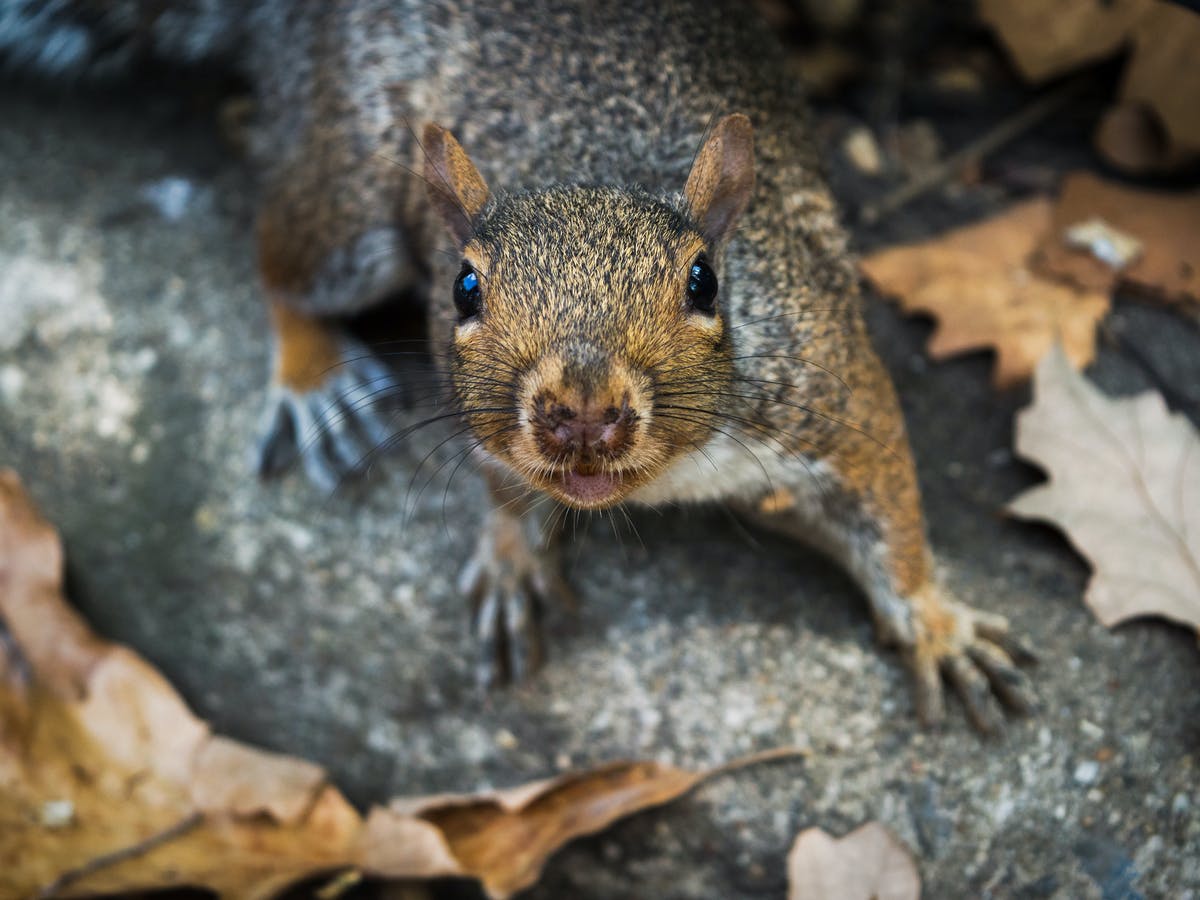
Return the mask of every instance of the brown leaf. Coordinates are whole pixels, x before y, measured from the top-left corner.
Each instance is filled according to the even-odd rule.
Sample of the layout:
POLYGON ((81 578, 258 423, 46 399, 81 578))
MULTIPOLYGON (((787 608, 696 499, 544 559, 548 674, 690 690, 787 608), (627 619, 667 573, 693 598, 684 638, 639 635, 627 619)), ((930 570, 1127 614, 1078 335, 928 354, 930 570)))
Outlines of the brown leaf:
MULTIPOLYGON (((36 511, 13 473, 0 469, 0 897, 34 897, 51 888, 62 898, 193 885, 240 898, 266 898, 315 873, 357 870, 367 875, 412 879, 454 874, 478 879, 492 898, 507 897, 535 882, 548 858, 568 840, 603 829, 624 816, 670 801, 722 769, 698 774, 655 763, 617 763, 503 791, 397 800, 363 820, 312 762, 265 752, 211 733, 156 670, 127 648, 98 639, 61 596, 61 549, 55 532, 36 511)), ((740 761, 740 765, 796 754, 786 749, 740 761)))
POLYGON ((1172 144, 1155 112, 1141 102, 1124 101, 1116 104, 1104 113, 1094 135, 1095 146, 1105 160, 1115 167, 1133 175, 1147 175, 1176 171, 1190 165, 1200 154, 1200 148, 1172 144))
POLYGON ((63 600, 61 589, 61 548, 52 528, 38 514, 12 472, 0 472, 0 614, 15 643, 5 659, 9 668, 28 667, 34 681, 18 691, 12 678, 0 679, 0 896, 28 897, 57 883, 62 897, 193 884, 249 898, 270 896, 301 877, 343 864, 349 859, 362 821, 344 799, 301 761, 257 751, 212 736, 160 674, 127 648, 101 641, 63 600), (124 853, 162 834, 175 835, 144 853, 124 853), (247 790, 246 778, 252 771, 259 784, 247 790), (206 803, 216 797, 229 804, 206 803))
MULTIPOLYGON (((419 840, 432 840, 435 830, 459 873, 478 876, 490 898, 506 898, 535 882, 550 855, 569 840, 599 831, 630 813, 667 803, 695 787, 705 776, 652 762, 613 763, 586 773, 575 773, 513 790, 473 796, 451 796, 394 801, 386 810, 374 810, 368 821, 368 842, 374 835, 389 836, 415 819, 434 827, 419 840)), ((391 854, 408 851, 393 840, 376 839, 364 857, 366 866, 373 871, 394 871, 391 854)))
POLYGON ((1051 222, 1050 201, 1040 198, 1017 204, 996 217, 923 243, 876 252, 861 261, 861 270, 880 292, 897 296, 905 311, 931 313, 940 321, 929 343, 928 352, 935 360, 994 346, 998 358, 993 377, 996 387, 1007 387, 1026 379, 1056 340, 1062 341, 1072 362, 1081 368, 1094 358, 1096 325, 1110 307, 1107 294, 1040 277, 1028 269, 1027 260, 1051 222))
POLYGON ((1171 303, 1188 304, 1200 310, 1200 192, 1174 193, 1136 189, 1108 182, 1086 172, 1069 174, 1054 210, 1052 226, 1035 258, 1035 269, 1048 275, 1068 279, 1083 287, 1109 293, 1118 282, 1171 303), (1084 249, 1069 246, 1063 235, 1075 224, 1096 218, 1138 240, 1142 247, 1142 253, 1125 268, 1115 269, 1084 249))
POLYGON ((1018 415, 1017 448, 1020 454, 1048 471, 1051 480, 1020 495, 1008 507, 1015 515, 1047 521, 1063 530, 1076 549, 1092 564, 1093 574, 1084 600, 1108 627, 1135 616, 1161 615, 1200 630, 1200 436, 1183 415, 1169 413, 1160 395, 1151 391, 1126 399, 1108 399, 1069 366, 1057 348, 1040 364, 1034 384, 1035 402, 1018 415))
POLYGON ((1053 4, 1040 0, 980 0, 980 15, 997 33, 1024 79, 1038 83, 1115 54, 1128 46, 1131 54, 1119 90, 1120 103, 1105 117, 1095 140, 1110 161, 1134 172, 1162 171, 1186 165, 1200 154, 1200 119, 1195 112, 1200 94, 1200 15, 1178 3, 1161 0, 1059 0, 1053 4))
POLYGON ((1134 26, 1152 4, 1151 0, 1113 0, 1101 3, 1094 0, 1059 0, 1051 4, 1042 0, 980 0, 979 9, 981 18, 996 31, 1023 77, 1031 82, 1040 82, 1116 53, 1128 40, 1134 26))
POLYGON ((809 828, 800 833, 794 843, 787 860, 789 887, 788 900, 917 900, 920 896, 920 880, 914 862, 906 849, 880 823, 871 822, 836 840, 819 828, 809 828))
POLYGON ((1193 155, 1200 150, 1200 69, 1200 14, 1175 3, 1158 1, 1149 4, 1146 14, 1138 20, 1133 30, 1134 47, 1119 92, 1123 101, 1143 104, 1154 111, 1165 133, 1167 145, 1177 152, 1193 155))

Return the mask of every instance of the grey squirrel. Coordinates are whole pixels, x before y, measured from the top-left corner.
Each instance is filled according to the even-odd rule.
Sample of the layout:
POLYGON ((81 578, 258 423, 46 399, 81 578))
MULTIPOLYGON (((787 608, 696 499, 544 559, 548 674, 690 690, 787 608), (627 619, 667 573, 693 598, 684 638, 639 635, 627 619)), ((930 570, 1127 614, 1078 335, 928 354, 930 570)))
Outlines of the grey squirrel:
POLYGON ((336 328, 331 318, 364 309, 402 288, 419 290, 427 299, 430 335, 494 502, 463 575, 484 682, 523 677, 541 659, 540 608, 569 593, 554 553, 557 509, 721 502, 763 526, 825 549, 865 590, 880 640, 898 647, 914 678, 917 712, 928 723, 944 716, 943 677, 961 694, 973 723, 987 731, 1001 723, 999 700, 1018 712, 1034 706, 1031 684, 1013 661, 1024 651, 1002 617, 960 604, 938 581, 926 537, 914 468, 896 396, 865 331, 854 267, 808 131, 805 103, 773 34, 743 4, 671 0, 642 8, 607 0, 418 2, 414 0, 193 0, 187 3, 16 0, 0 6, 0 53, 12 64, 81 75, 115 72, 143 54, 188 60, 227 56, 253 84, 258 112, 254 149, 263 184, 257 228, 259 269, 274 328, 275 360, 259 468, 271 473, 298 450, 308 476, 327 488, 391 433, 387 413, 372 398, 396 389, 387 366, 336 328), (323 439, 296 447, 312 431, 323 439))

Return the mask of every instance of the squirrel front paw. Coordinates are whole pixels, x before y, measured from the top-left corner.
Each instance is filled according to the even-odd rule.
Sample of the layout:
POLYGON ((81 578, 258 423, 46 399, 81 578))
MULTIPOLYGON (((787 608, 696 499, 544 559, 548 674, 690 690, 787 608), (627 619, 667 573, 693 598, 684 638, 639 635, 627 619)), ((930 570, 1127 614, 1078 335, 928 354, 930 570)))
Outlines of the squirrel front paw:
POLYGON ((287 385, 276 378, 270 383, 262 424, 262 435, 257 446, 255 465, 261 478, 281 474, 299 460, 310 481, 323 491, 333 492, 344 477, 361 474, 393 433, 388 414, 400 388, 396 375, 364 345, 350 337, 340 337, 337 343, 338 359, 317 385, 304 389, 287 385))
POLYGON ((520 682, 540 666, 544 658, 541 615, 550 602, 573 603, 573 596, 560 571, 557 554, 540 546, 540 535, 526 536, 524 522, 519 517, 496 510, 491 516, 480 537, 475 553, 460 574, 459 588, 468 600, 471 614, 471 634, 476 654, 476 677, 481 687, 490 688, 508 682, 520 682))
POLYGON ((947 596, 940 587, 928 586, 911 599, 912 628, 900 643, 914 680, 914 698, 918 715, 924 724, 935 724, 945 716, 943 677, 962 699, 972 724, 983 733, 997 733, 1003 722, 1001 704, 1017 714, 1028 714, 1037 707, 1036 695, 1031 680, 1017 666, 1017 662, 1033 662, 1035 657, 1029 648, 1012 634, 1007 620, 1002 616, 977 610, 947 596))

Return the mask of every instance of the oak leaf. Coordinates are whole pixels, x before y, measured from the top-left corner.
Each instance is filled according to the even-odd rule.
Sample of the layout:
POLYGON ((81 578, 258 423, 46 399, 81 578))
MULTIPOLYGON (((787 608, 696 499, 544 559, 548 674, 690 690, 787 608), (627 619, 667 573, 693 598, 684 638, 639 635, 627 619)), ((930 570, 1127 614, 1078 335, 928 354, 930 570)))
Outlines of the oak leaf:
POLYGON ((1106 181, 1083 171, 1066 177, 1053 213, 1052 225, 1035 257, 1034 269, 1051 276, 1068 279, 1082 287, 1108 292, 1120 283, 1169 303, 1185 304, 1200 312, 1200 192, 1172 193, 1132 188, 1106 181), (1066 238, 1069 228, 1096 219, 1138 241, 1142 251, 1126 266, 1116 268, 1084 249, 1070 245, 1066 238))
POLYGON ((491 898, 506 898, 535 883, 550 855, 569 840, 598 831, 630 813, 666 803, 694 788, 706 775, 652 762, 621 762, 509 790, 480 795, 452 795, 394 800, 389 806, 371 811, 362 863, 367 870, 384 876, 405 874, 407 849, 397 836, 417 833, 416 821, 426 826, 421 841, 436 841, 438 864, 430 875, 475 875, 491 898))
POLYGON ((1056 0, 980 0, 980 15, 1005 45, 1023 79, 1039 83, 1129 49, 1129 57, 1118 93, 1119 101, 1105 117, 1096 135, 1096 144, 1109 161, 1131 172, 1165 171, 1186 166, 1200 155, 1200 117, 1195 116, 1196 99, 1200 94, 1200 54, 1195 53, 1200 36, 1200 15, 1184 4, 1167 0, 1056 0))
POLYGON ((1182 163, 1193 160, 1200 151, 1200 118, 1196 113, 1200 100, 1200 55, 1196 52, 1200 41, 1200 12, 1177 3, 1154 0, 1133 28, 1133 47, 1130 60, 1123 75, 1119 94, 1124 102, 1152 111, 1162 132, 1163 156, 1170 163, 1182 163))
POLYGON ((1106 397, 1068 365, 1057 348, 1040 364, 1034 383, 1034 403, 1020 413, 1017 425, 1018 453, 1048 471, 1051 480, 1018 496, 1008 508, 1018 516, 1046 521, 1061 529, 1094 569, 1084 600, 1107 627, 1136 616, 1160 615, 1200 630, 1200 435, 1183 415, 1169 413, 1161 396, 1152 390, 1123 400, 1106 397))
POLYGON ((568 840, 603 829, 620 818, 679 797, 706 778, 734 766, 795 753, 782 750, 699 774, 652 762, 620 762, 503 791, 400 799, 360 816, 314 763, 266 752, 212 733, 190 710, 162 675, 129 649, 97 637, 62 596, 62 550, 56 533, 35 509, 13 472, 0 469, 0 897, 81 896, 191 886, 250 900, 275 896, 297 881, 324 873, 350 879, 361 875, 409 879, 454 875, 478 879, 491 898, 505 898, 536 881, 547 859, 568 840))
POLYGON ((788 900, 917 900, 920 896, 920 879, 910 854, 881 823, 870 822, 837 840, 819 828, 807 828, 797 836, 787 860, 789 888, 788 900))
POLYGON ((1146 13, 1151 0, 1114 0, 1100 4, 1092 0, 1060 0, 1052 4, 1041 0, 980 0, 979 15, 1000 37, 1022 76, 1029 81, 1040 82, 1114 54, 1127 43, 1136 24, 1146 13))
POLYGON ((872 284, 884 294, 896 295, 904 310, 934 315, 939 323, 928 344, 928 353, 937 360, 994 346, 997 358, 993 379, 997 387, 1007 387, 1025 380, 1057 339, 1062 341, 1073 364, 1081 368, 1095 357, 1095 326, 1109 308, 1108 294, 1045 278, 1031 271, 1027 262, 1041 235, 1050 230, 1051 202, 1041 197, 1015 205, 997 216, 922 243, 879 251, 861 260, 860 267, 872 284))

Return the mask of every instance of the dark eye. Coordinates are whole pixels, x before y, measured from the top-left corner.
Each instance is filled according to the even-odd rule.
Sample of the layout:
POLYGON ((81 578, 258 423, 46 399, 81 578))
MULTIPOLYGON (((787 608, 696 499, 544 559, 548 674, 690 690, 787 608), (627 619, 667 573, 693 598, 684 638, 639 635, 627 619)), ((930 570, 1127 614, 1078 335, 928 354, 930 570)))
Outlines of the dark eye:
POLYGON ((690 269, 687 287, 688 299, 693 309, 711 315, 715 310, 718 287, 717 277, 705 258, 702 254, 693 263, 690 269))
POLYGON ((464 266, 454 284, 454 302, 461 320, 465 320, 478 315, 481 310, 482 299, 480 283, 477 273, 469 266, 464 266))

